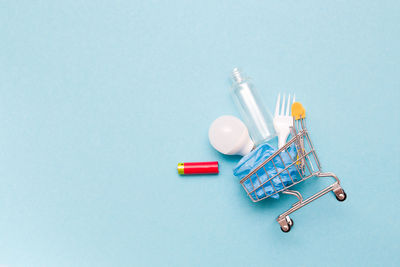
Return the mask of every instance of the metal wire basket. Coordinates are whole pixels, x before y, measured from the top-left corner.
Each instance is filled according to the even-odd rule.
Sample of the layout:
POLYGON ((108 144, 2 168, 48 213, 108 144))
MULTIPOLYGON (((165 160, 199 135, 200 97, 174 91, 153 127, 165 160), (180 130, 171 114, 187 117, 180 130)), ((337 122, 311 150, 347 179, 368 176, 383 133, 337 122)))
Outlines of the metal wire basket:
POLYGON ((270 197, 276 197, 277 194, 282 193, 296 196, 298 200, 290 209, 278 216, 277 220, 283 232, 289 232, 293 225, 293 221, 288 215, 331 191, 334 193, 338 201, 344 201, 346 198, 346 194, 340 185, 340 181, 334 173, 328 172, 322 172, 320 163, 308 133, 305 123, 305 119, 294 120, 293 126, 291 129, 292 138, 286 144, 258 166, 240 181, 247 194, 254 203, 270 197), (332 177, 335 181, 330 185, 317 193, 306 199, 303 198, 300 192, 294 190, 290 190, 291 187, 312 177, 332 177))

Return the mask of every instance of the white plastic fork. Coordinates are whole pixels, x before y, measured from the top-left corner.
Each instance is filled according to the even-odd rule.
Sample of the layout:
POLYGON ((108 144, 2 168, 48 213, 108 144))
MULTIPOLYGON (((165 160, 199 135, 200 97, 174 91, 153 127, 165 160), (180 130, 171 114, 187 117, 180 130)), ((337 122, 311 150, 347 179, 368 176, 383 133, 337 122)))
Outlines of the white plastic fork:
POLYGON ((280 94, 278 94, 273 122, 278 138, 278 144, 279 148, 282 148, 285 144, 290 132, 290 127, 294 126, 293 125, 293 119, 290 112, 292 106, 290 105, 295 102, 295 95, 293 95, 293 100, 291 104, 290 100, 291 98, 290 94, 288 95, 287 102, 285 100, 285 94, 283 94, 282 105, 280 105, 280 94), (285 108, 285 101, 286 103, 286 107, 286 111, 285 108))

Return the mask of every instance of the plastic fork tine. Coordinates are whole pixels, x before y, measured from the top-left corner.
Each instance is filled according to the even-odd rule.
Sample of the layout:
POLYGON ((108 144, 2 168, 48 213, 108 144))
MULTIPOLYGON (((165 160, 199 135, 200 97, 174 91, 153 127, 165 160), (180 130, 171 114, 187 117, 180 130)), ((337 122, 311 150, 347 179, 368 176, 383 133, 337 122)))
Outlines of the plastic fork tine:
POLYGON ((277 99, 275 111, 275 116, 274 114, 275 117, 279 115, 280 100, 280 93, 278 93, 278 98, 277 99))
POLYGON ((284 115, 289 116, 289 112, 291 104, 290 106, 290 99, 291 97, 289 93, 287 101, 286 114, 284 115))
POLYGON ((285 104, 285 94, 283 94, 282 103, 280 114, 282 116, 284 116, 285 104))
POLYGON ((293 102, 292 103, 296 102, 295 101, 295 93, 293 96, 293 102))

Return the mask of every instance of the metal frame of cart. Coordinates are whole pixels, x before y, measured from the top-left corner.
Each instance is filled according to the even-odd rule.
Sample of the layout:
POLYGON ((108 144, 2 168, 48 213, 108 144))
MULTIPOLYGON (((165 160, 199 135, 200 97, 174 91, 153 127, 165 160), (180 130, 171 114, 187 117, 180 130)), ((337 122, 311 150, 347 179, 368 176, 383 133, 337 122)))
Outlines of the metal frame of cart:
POLYGON ((292 195, 297 197, 298 201, 292 205, 290 209, 278 216, 277 220, 283 232, 289 232, 293 225, 293 221, 288 215, 331 191, 334 193, 338 201, 344 201, 346 198, 346 194, 340 185, 340 181, 334 173, 328 172, 322 172, 320 163, 308 133, 305 123, 305 119, 294 120, 294 118, 293 127, 291 127, 292 138, 283 146, 240 181, 241 184, 246 191, 248 195, 253 202, 257 202, 277 194, 282 193, 292 195), (335 180, 332 184, 315 194, 306 199, 303 198, 300 192, 289 189, 293 186, 312 177, 331 177, 335 180), (270 177, 264 166, 272 162, 277 174, 270 177), (287 186, 282 180, 280 175, 284 173, 289 175, 292 182, 287 186), (277 190, 273 185, 272 180, 277 177, 279 177, 282 189, 277 190), (294 143, 297 153, 296 158, 292 158, 288 150, 294 143), (287 153, 291 160, 291 164, 286 166, 282 157, 282 153, 287 153), (283 164, 284 169, 279 170, 274 163, 274 159, 280 159, 283 164), (273 186, 274 190, 272 194, 267 194, 263 188, 269 184, 273 186), (289 168, 293 169, 294 166, 298 175, 296 179, 290 175, 289 168), (262 183, 259 176, 261 172, 266 174, 268 179, 262 183), (243 184, 250 179, 252 190, 250 190, 243 184), (265 194, 261 197, 255 193, 262 188, 265 194), (258 182, 256 187, 251 178, 255 174, 258 182))

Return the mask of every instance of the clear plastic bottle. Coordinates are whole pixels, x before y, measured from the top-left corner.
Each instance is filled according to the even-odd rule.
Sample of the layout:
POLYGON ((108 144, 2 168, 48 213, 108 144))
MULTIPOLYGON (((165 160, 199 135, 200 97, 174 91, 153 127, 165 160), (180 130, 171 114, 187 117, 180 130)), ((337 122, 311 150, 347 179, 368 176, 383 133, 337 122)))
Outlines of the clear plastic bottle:
POLYGON ((268 109, 264 106, 258 93, 254 86, 249 82, 248 78, 243 76, 236 67, 233 71, 233 86, 232 91, 233 97, 244 121, 248 129, 250 135, 256 147, 263 142, 271 142, 276 143, 272 140, 276 135, 273 123, 273 119, 268 109))

